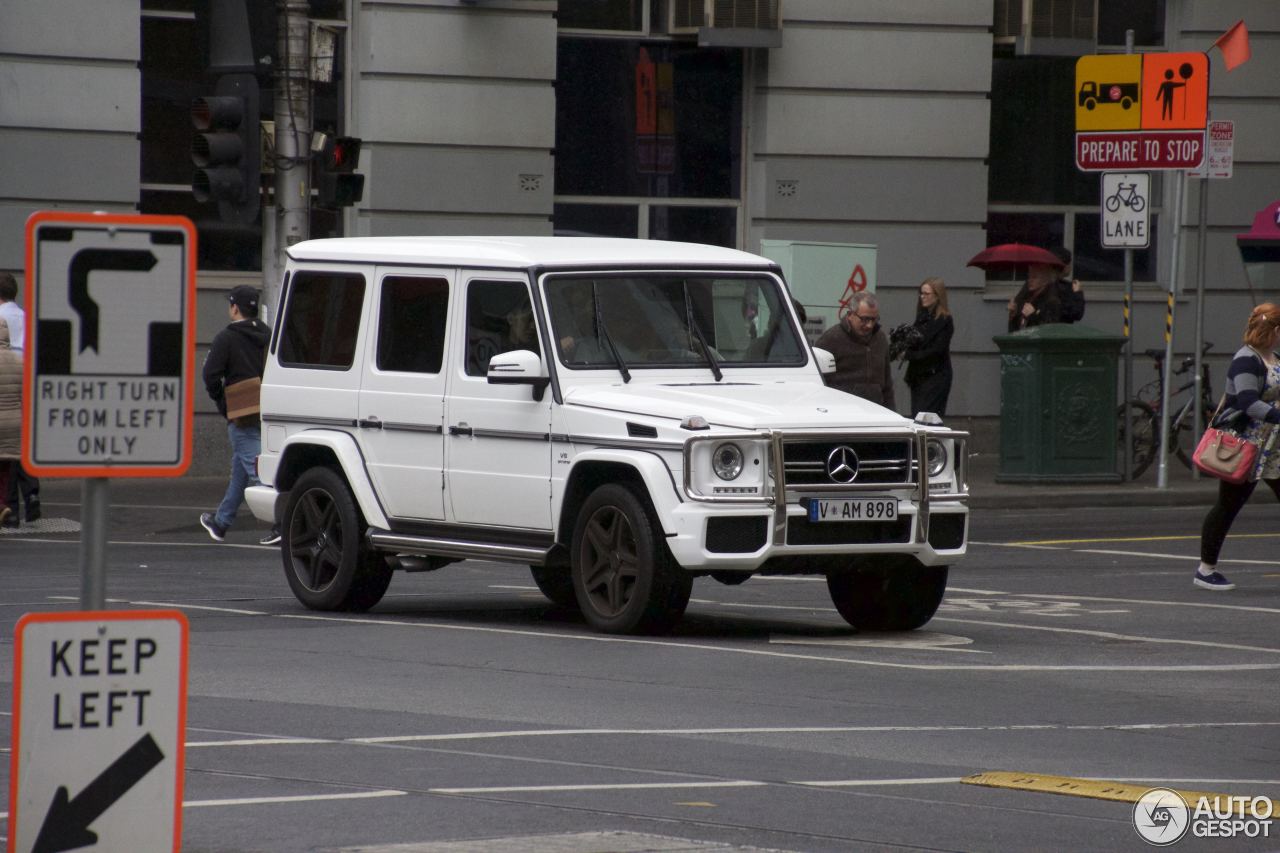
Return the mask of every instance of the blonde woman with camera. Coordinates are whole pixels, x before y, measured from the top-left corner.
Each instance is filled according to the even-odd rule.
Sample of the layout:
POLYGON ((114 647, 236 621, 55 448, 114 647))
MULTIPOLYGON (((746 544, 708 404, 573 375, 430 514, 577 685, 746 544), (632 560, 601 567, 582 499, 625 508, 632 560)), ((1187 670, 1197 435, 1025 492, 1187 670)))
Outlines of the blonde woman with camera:
POLYGON ((945 416, 953 376, 949 350, 954 331, 954 323, 948 307, 945 284, 942 278, 929 277, 920 284, 914 328, 920 333, 920 341, 907 351, 905 380, 910 390, 912 416, 923 411, 932 412, 941 417, 945 416))

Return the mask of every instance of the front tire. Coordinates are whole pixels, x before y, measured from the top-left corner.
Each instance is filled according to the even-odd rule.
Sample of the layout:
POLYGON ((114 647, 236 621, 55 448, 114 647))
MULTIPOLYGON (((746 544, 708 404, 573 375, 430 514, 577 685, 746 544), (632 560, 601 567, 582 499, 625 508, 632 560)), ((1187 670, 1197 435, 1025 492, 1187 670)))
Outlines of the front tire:
POLYGON ((308 608, 318 610, 365 611, 379 602, 389 585, 392 569, 382 554, 367 548, 362 542, 364 525, 354 499, 344 479, 330 468, 314 468, 305 472, 290 491, 282 522, 283 541, 282 556, 286 578, 297 599, 308 608))
POLYGON ((590 627, 606 633, 649 633, 666 631, 684 614, 692 589, 692 577, 675 564, 662 539, 662 533, 645 498, 629 485, 610 483, 596 489, 585 501, 579 513, 572 540, 571 576, 579 607, 590 627))
POLYGON ((861 630, 878 631, 901 631, 914 630, 924 625, 933 617, 944 596, 948 574, 948 566, 924 566, 912 559, 891 559, 884 563, 827 575, 827 584, 833 603, 840 614, 849 624, 861 630))

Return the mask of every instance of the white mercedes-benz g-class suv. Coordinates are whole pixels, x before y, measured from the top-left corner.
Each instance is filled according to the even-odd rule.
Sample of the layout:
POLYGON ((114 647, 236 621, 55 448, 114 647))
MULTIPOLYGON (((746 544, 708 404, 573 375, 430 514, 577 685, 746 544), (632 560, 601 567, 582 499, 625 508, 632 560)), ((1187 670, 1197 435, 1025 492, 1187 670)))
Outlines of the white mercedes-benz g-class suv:
POLYGON ((538 588, 555 604, 579 608, 590 626, 605 632, 662 631, 681 617, 698 575, 732 585, 759 575, 824 574, 837 611, 856 628, 911 630, 929 621, 944 595, 949 564, 966 553, 966 436, 923 414, 914 421, 823 384, 834 358, 806 343, 779 267, 764 257, 703 245, 601 238, 386 238, 312 240, 291 246, 262 387, 263 440, 258 484, 247 491, 254 516, 281 523, 284 572, 296 597, 310 609, 363 610, 381 600, 394 570, 431 570, 464 558, 528 564, 538 588))

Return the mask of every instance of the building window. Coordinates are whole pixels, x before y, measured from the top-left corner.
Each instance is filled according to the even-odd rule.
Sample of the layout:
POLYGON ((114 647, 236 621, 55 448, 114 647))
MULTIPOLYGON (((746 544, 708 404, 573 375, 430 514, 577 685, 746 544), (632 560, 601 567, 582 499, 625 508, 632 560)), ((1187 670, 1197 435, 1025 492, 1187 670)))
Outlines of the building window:
POLYGON ((1133 29, 1135 47, 1158 47, 1164 45, 1165 0, 1101 0, 1098 9, 1097 43, 1101 46, 1124 46, 1126 29, 1133 29))
POLYGON ((732 246, 737 244, 737 212, 740 193, 743 62, 740 49, 713 49, 672 42, 563 37, 558 46, 556 138, 556 231, 697 241, 732 246), (689 200, 679 205, 648 204, 649 199, 689 200))
POLYGON ((560 0, 557 15, 558 26, 562 29, 577 29, 607 31, 638 32, 643 31, 645 0, 610 0, 606 3, 599 0, 560 0))

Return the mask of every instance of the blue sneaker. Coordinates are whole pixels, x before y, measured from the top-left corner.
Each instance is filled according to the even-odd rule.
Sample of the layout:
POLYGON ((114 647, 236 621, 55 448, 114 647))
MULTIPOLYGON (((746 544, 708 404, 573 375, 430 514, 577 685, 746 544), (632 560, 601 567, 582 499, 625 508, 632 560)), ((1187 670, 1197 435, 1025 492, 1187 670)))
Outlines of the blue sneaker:
POLYGON ((206 512, 201 514, 199 521, 209 534, 214 541, 220 542, 224 541, 225 535, 228 529, 216 523, 215 514, 206 512))
POLYGON ((1218 591, 1227 591, 1235 589, 1235 585, 1219 572, 1215 571, 1207 575, 1200 574, 1197 570, 1194 580, 1194 584, 1202 588, 1218 591))

